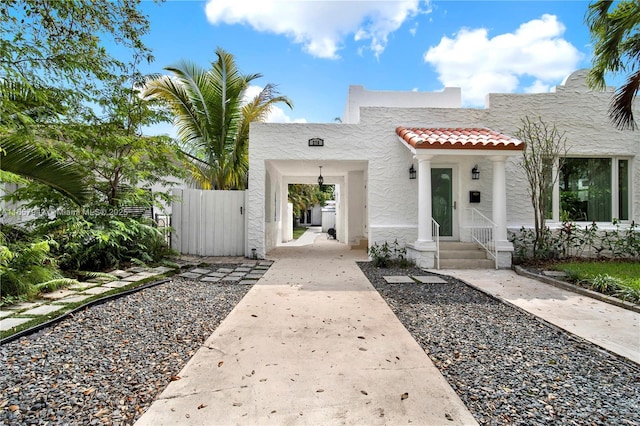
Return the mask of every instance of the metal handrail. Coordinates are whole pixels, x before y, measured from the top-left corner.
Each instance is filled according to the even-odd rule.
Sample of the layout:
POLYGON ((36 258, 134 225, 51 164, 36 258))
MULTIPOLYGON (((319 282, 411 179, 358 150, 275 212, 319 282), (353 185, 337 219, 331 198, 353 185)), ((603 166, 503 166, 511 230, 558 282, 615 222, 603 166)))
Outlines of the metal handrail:
POLYGON ((496 245, 493 237, 495 233, 497 225, 491 220, 484 215, 475 208, 471 208, 471 235, 472 239, 485 249, 488 255, 492 257, 495 261, 495 266, 498 270, 498 254, 496 245))
POLYGON ((440 256, 439 252, 440 240, 440 226, 436 220, 432 218, 432 235, 435 241, 436 245, 436 250, 435 254, 436 262, 436 269, 440 269, 440 256))

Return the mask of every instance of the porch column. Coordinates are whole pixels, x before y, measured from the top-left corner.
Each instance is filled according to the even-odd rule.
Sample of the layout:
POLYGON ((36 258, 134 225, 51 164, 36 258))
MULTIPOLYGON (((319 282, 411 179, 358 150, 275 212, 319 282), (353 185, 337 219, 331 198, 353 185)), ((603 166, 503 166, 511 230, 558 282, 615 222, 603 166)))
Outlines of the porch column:
POLYGON ((492 197, 493 201, 492 205, 493 215, 492 219, 496 226, 494 241, 498 247, 503 246, 507 243, 507 228, 506 187, 505 166, 506 156, 495 156, 490 158, 493 164, 493 192, 492 197))
POLYGON ((427 156, 418 158, 418 211, 418 239, 415 244, 416 248, 426 248, 433 245, 432 224, 432 208, 431 185, 431 164, 432 156, 427 156))

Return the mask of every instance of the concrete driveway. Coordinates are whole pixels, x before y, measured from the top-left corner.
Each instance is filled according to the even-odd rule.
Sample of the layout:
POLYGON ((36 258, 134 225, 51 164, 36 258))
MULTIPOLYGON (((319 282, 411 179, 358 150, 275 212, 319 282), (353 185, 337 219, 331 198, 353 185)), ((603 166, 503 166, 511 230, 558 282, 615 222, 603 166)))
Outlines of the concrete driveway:
POLYGON ((478 424, 430 360, 355 264, 359 260, 366 260, 366 252, 352 250, 320 233, 313 245, 281 247, 268 255, 275 263, 208 339, 179 374, 180 379, 172 382, 136 424, 141 425, 211 425, 215 424, 270 425, 402 424, 431 425, 464 425, 478 424))

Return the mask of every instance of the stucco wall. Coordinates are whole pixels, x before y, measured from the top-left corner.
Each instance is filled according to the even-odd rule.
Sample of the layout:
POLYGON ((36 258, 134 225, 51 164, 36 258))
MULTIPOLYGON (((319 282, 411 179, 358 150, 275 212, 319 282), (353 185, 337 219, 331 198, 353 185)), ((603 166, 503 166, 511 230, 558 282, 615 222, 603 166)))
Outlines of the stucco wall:
MULTIPOLYGON (((570 156, 625 156, 629 158, 632 178, 630 193, 632 197, 630 217, 638 223, 640 215, 640 132, 618 131, 610 124, 607 113, 611 92, 589 92, 583 80, 584 72, 577 72, 553 93, 537 94, 490 94, 487 109, 391 107, 361 107, 358 114, 359 124, 251 124, 248 247, 257 246, 260 256, 265 224, 263 203, 265 172, 265 160, 315 160, 324 162, 361 160, 367 162, 364 175, 366 214, 366 235, 371 243, 397 239, 402 242, 413 242, 417 237, 418 209, 418 179, 410 181, 408 171, 411 165, 418 168, 412 153, 399 141, 395 132, 396 126, 415 127, 483 127, 514 136, 524 116, 538 117, 566 132, 570 156), (307 139, 318 136, 325 140, 325 147, 308 148, 307 139)), ((492 216, 492 163, 489 159, 490 152, 482 156, 438 155, 432 161, 432 167, 453 166, 457 170, 454 195, 457 206, 460 240, 469 241, 468 229, 469 207, 474 207, 489 217, 492 216), (470 205, 469 190, 481 191, 481 203, 470 205), (479 180, 471 180, 471 169, 477 163, 481 174, 479 180)), ((530 225, 533 219, 526 178, 518 164, 519 154, 506 162, 507 226, 516 229, 523 225, 530 225)), ((365 228, 350 218, 338 219, 339 236, 348 227, 365 228)), ((349 189, 346 184, 338 201, 344 215, 349 189)), ((271 226, 268 221, 267 241, 271 241, 271 226)), ((348 237, 355 235, 348 231, 348 237)))
POLYGON ((423 108, 428 107, 457 108, 461 108, 461 89, 456 87, 448 87, 438 92, 409 92, 375 91, 368 90, 360 85, 351 85, 349 88, 345 110, 342 119, 343 123, 354 124, 358 123, 360 119, 360 111, 361 107, 395 107, 412 108, 419 107, 423 108))
MULTIPOLYGON (((639 194, 640 182, 640 131, 619 131, 610 123, 608 112, 612 91, 598 92, 589 91, 585 81, 586 70, 580 70, 571 75, 565 82, 566 86, 560 86, 552 93, 522 95, 510 94, 492 94, 488 96, 487 126, 494 130, 513 135, 521 125, 522 118, 527 115, 533 119, 539 117, 546 123, 556 126, 559 130, 566 133, 568 152, 568 156, 580 156, 605 157, 618 156, 629 157, 631 171, 633 176, 629 193, 633 196, 631 218, 640 221, 640 198, 639 194)), ((527 182, 517 164, 517 159, 512 159, 507 166, 508 215, 510 227, 518 228, 523 225, 530 225, 533 219, 529 197, 526 190, 527 182)), ((636 117, 640 117, 640 100, 636 99, 636 106, 636 117)))

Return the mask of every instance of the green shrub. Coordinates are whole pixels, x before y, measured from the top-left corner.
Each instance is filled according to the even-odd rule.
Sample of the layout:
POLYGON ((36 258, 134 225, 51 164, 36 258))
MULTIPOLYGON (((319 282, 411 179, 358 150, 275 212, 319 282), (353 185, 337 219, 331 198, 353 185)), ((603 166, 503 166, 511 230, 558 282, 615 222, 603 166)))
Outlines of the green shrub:
POLYGON ((388 243, 386 241, 380 246, 377 242, 370 246, 368 251, 371 258, 374 266, 378 267, 385 268, 389 266, 391 262, 391 250, 388 243))
POLYGON ((510 232, 509 240, 514 244, 514 263, 521 263, 531 260, 542 261, 564 259, 574 257, 605 257, 619 259, 640 259, 640 231, 634 221, 626 229, 621 229, 619 221, 614 220, 615 230, 600 230, 595 222, 583 227, 573 222, 564 221, 558 230, 552 230, 546 227, 543 235, 537 246, 534 246, 535 236, 533 230, 522 227, 518 232, 510 232))
POLYGON ((59 249, 54 252, 59 258, 60 266, 66 270, 78 270, 99 271, 119 267, 122 262, 150 263, 158 261, 163 257, 170 253, 162 232, 149 221, 141 218, 119 217, 100 217, 90 222, 82 217, 72 216, 68 216, 59 218, 47 225, 47 232, 56 236, 60 242, 59 249))
POLYGON ((380 245, 376 243, 369 247, 368 252, 374 266, 384 268, 388 267, 393 264, 395 264, 402 268, 406 268, 414 264, 412 261, 406 257, 406 247, 400 245, 396 239, 392 245, 391 245, 386 241, 380 245))
POLYGON ((587 281, 592 288, 597 291, 605 294, 613 291, 618 289, 621 285, 620 281, 614 277, 607 274, 599 274, 591 279, 587 281))
POLYGON ((49 239, 34 242, 16 241, 8 241, 4 234, 0 234, 0 277, 2 298, 23 296, 29 298, 37 295, 42 287, 37 284, 46 283, 63 278, 56 266, 56 261, 51 255, 51 247, 56 247, 56 241, 49 239))

